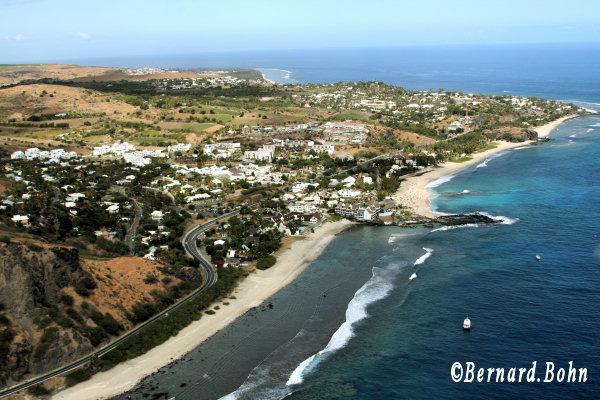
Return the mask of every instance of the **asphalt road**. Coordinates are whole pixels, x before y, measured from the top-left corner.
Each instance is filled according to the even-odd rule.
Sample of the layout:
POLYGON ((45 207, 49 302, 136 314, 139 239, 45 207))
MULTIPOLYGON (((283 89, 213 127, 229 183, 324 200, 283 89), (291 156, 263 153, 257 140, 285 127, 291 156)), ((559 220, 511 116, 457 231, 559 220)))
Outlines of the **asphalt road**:
POLYGON ((218 277, 216 272, 211 263, 202 257, 196 245, 198 237, 215 224, 239 213, 239 209, 225 214, 192 229, 184 235, 182 240, 184 248, 190 256, 199 261, 201 267, 205 270, 206 278, 198 289, 182 299, 120 337, 112 342, 92 353, 70 364, 57 369, 46 374, 32 379, 28 381, 0 391, 0 398, 5 397, 41 383, 51 378, 64 375, 88 363, 95 357, 100 358, 143 329, 157 320, 162 318, 170 312, 184 305, 205 291, 217 281, 218 277))

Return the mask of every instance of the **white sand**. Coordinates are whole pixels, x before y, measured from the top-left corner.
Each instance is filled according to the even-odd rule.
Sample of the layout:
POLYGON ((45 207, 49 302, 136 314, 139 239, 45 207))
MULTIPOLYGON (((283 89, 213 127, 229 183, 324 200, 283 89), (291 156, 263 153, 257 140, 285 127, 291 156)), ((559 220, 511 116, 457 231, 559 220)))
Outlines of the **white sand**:
POLYGON ((581 115, 576 114, 572 114, 558 119, 547 124, 539 127, 535 128, 535 130, 538 134, 538 137, 545 137, 549 135, 554 129, 567 120, 570 119, 580 116, 581 115))
POLYGON ((144 377, 153 373, 173 360, 180 358, 252 308, 258 306, 265 300, 291 282, 305 269, 307 265, 319 255, 336 234, 353 224, 349 221, 344 220, 336 222, 327 223, 318 228, 304 240, 295 241, 289 250, 280 255, 275 265, 266 271, 257 270, 242 281, 235 291, 236 299, 228 300, 230 306, 221 305, 215 315, 203 315, 201 319, 192 323, 166 342, 141 356, 121 364, 108 371, 94 375, 91 379, 56 394, 51 399, 70 400, 105 399, 120 394, 130 389, 144 377))
MULTIPOLYGON (((506 150, 530 144, 531 142, 518 143, 506 142, 499 142, 498 146, 493 149, 478 153, 472 154, 472 159, 464 162, 447 162, 432 170, 421 175, 410 177, 403 181, 395 196, 397 202, 414 213, 420 215, 433 218, 435 215, 431 210, 430 199, 431 193, 426 186, 430 183, 444 176, 452 174, 473 164, 481 162, 486 158, 495 153, 506 150)), ((546 137, 558 126, 565 121, 578 116, 576 113, 556 120, 535 129, 539 137, 546 137)))

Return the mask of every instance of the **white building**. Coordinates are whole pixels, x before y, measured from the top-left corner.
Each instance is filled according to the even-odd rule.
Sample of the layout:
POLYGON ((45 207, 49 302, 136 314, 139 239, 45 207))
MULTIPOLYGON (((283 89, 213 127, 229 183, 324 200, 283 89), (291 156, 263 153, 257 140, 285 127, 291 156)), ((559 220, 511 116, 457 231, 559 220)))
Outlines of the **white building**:
POLYGON ((247 160, 254 160, 271 161, 272 158, 274 153, 274 151, 270 149, 261 148, 255 151, 245 151, 244 154, 244 159, 247 160))
POLYGON ((180 144, 172 145, 168 146, 167 150, 169 153, 172 152, 180 151, 185 152, 189 151, 191 148, 191 144, 185 143, 180 144))

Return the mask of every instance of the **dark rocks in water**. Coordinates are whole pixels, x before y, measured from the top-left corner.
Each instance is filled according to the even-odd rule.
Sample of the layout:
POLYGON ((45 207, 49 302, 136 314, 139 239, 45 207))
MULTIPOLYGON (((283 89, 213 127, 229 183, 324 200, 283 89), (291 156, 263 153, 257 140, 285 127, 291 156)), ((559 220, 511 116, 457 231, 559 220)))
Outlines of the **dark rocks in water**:
POLYGON ((446 226, 452 226, 472 224, 477 224, 481 225, 498 223, 499 222, 490 217, 479 213, 473 213, 471 214, 441 215, 434 218, 430 218, 417 215, 412 216, 408 219, 403 220, 397 223, 398 226, 405 227, 415 227, 420 226, 433 228, 435 223, 446 226))
POLYGON ((464 225, 471 224, 493 224, 499 222, 488 216, 478 213, 474 213, 472 214, 467 214, 445 215, 437 217, 432 221, 440 224, 448 226, 464 225))

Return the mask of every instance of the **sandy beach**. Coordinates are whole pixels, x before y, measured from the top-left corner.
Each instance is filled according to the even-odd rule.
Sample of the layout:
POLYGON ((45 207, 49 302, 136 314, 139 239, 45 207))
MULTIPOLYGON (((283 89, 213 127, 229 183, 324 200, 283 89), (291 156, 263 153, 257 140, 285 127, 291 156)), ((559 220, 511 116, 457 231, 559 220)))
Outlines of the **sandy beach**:
POLYGON ((172 361, 180 358, 252 308, 258 306, 265 300, 294 280, 325 248, 335 235, 350 227, 354 223, 344 220, 336 222, 325 223, 304 239, 294 242, 290 249, 279 256, 276 264, 268 270, 257 270, 244 279, 234 291, 236 300, 229 300, 230 305, 221 307, 215 315, 205 315, 199 320, 192 323, 166 342, 141 356, 121 364, 108 371, 94 375, 92 379, 60 392, 53 396, 52 399, 69 400, 106 399, 131 389, 139 381, 172 361))
MULTIPOLYGON (((411 211, 416 214, 432 218, 436 216, 431 210, 430 198, 431 193, 426 187, 432 182, 444 176, 453 174, 460 170, 477 163, 483 162, 486 158, 496 153, 522 146, 528 145, 532 142, 512 143, 514 142, 496 142, 498 147, 478 153, 471 154, 472 159, 464 162, 447 162, 429 171, 426 171, 419 175, 411 177, 403 181, 395 196, 397 202, 411 211)), ((539 137, 547 137, 554 129, 567 120, 579 116, 577 113, 560 118, 545 125, 535 128, 539 137)))

